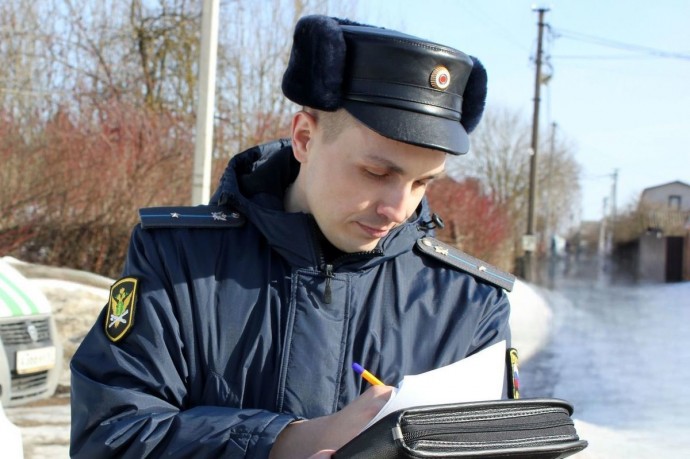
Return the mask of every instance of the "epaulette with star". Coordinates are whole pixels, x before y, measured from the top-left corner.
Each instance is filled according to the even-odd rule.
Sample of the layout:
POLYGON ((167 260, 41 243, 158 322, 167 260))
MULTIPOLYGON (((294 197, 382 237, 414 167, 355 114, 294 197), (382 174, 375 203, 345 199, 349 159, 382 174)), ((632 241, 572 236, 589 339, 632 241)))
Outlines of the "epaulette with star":
POLYGON ((489 264, 469 255, 454 247, 436 239, 428 236, 417 240, 417 247, 424 253, 464 271, 469 273, 480 279, 509 291, 513 289, 516 277, 489 264))
POLYGON ((140 219, 142 227, 147 229, 154 228, 169 228, 174 227, 197 228, 229 228, 242 226, 246 219, 239 213, 225 207, 212 206, 208 205, 200 205, 202 206, 184 207, 159 207, 143 208, 139 210, 140 219))

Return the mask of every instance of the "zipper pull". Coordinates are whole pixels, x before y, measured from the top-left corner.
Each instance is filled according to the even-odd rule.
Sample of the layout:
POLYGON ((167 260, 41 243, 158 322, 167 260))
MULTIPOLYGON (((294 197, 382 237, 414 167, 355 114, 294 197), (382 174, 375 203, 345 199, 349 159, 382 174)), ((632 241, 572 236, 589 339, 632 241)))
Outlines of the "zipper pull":
POLYGON ((332 300, 331 282, 331 278, 334 277, 333 272, 333 264, 326 264, 324 273, 326 277, 326 282, 324 294, 324 302, 327 304, 331 304, 332 300))

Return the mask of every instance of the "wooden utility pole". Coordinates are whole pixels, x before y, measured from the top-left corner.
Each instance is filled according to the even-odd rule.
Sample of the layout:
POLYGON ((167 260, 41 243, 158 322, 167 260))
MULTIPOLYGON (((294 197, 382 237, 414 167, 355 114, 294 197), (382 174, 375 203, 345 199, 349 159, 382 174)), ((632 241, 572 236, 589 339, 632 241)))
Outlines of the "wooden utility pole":
POLYGON ((528 209, 527 230, 523 239, 524 259, 524 273, 526 281, 534 281, 536 277, 536 253, 535 218, 536 182, 538 147, 539 115, 541 79, 542 50, 542 46, 544 23, 544 15, 548 8, 540 7, 533 9, 539 13, 538 28, 538 35, 536 61, 536 68, 534 94, 534 102, 532 132, 530 164, 528 209))

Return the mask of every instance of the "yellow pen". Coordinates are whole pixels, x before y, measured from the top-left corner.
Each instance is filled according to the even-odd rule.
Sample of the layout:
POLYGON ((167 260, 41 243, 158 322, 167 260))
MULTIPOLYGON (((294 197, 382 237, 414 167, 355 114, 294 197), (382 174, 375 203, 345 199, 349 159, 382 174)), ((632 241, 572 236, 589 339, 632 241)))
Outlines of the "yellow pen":
POLYGON ((359 374, 368 382, 373 385, 384 385, 384 383, 371 373, 365 369, 358 363, 353 363, 352 368, 359 374))

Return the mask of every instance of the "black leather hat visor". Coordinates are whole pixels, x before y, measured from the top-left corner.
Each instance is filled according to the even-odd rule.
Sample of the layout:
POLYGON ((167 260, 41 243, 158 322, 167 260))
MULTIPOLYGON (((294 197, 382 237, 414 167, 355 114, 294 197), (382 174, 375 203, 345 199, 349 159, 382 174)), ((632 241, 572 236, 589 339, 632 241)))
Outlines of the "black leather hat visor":
POLYGON ((391 139, 422 147, 439 150, 456 155, 462 155, 467 153, 469 149, 469 138, 459 121, 403 109, 357 101, 345 100, 342 105, 349 113, 369 128, 381 135, 391 139))

